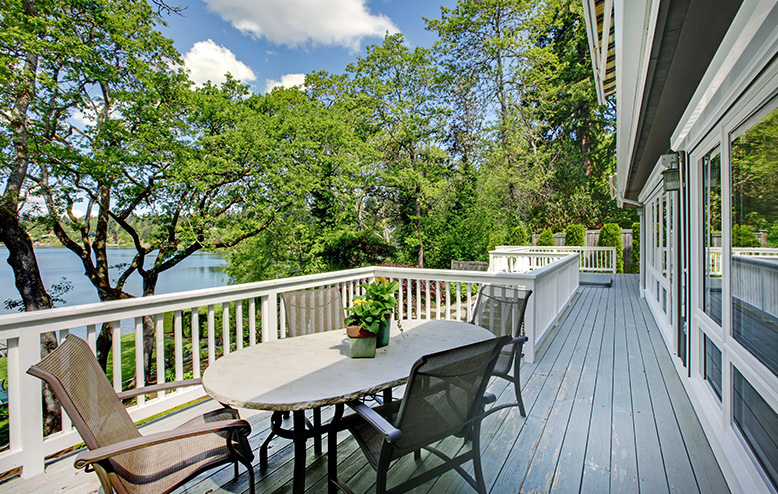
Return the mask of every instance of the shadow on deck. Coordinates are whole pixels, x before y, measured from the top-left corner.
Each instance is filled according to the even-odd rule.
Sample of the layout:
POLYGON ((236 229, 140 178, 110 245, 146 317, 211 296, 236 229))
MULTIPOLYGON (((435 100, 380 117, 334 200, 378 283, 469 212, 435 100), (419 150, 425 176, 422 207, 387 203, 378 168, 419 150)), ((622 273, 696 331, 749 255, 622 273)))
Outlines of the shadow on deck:
MULTIPOLYGON (((532 365, 522 364, 522 381, 527 417, 523 418, 514 407, 489 417, 482 426, 482 459, 487 486, 491 493, 536 492, 702 492, 707 493, 730 492, 645 302, 638 297, 637 276, 616 275, 611 288, 583 286, 532 365)), ((26 481, 17 479, 0 486, 3 492, 95 492, 99 488, 95 474, 74 471, 72 456, 48 465, 46 474, 26 481)), ((291 492, 293 446, 286 440, 275 438, 267 471, 257 471, 257 492, 291 492)), ((339 475, 357 492, 372 492, 376 476, 350 436, 342 432, 338 451, 339 475)), ((245 471, 234 481, 232 466, 211 471, 193 480, 177 492, 196 493, 223 492, 246 493, 248 478, 245 471)), ((436 458, 424 456, 419 464, 410 456, 399 460, 389 472, 390 486, 437 464, 436 458)), ((308 450, 307 492, 326 492, 326 455, 314 458, 312 445, 308 450)), ((472 492, 456 473, 451 472, 418 488, 413 492, 472 492)), ((252 444, 257 449, 268 433, 269 413, 261 412, 248 417, 253 426, 252 444)), ((514 401, 513 391, 504 380, 494 380, 492 392, 498 395, 498 404, 514 401)), ((461 439, 446 439, 438 447, 451 454, 463 446, 461 439)), ((196 408, 214 407, 211 402, 196 408)))

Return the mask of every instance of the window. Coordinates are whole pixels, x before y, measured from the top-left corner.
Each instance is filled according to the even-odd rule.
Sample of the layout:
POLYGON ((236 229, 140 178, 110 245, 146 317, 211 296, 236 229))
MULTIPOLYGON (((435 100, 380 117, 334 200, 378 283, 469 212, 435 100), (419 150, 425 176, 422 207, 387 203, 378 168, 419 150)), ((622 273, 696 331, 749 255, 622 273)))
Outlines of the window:
POLYGON ((721 166, 720 153, 718 148, 703 156, 702 163, 702 199, 703 203, 702 214, 703 240, 702 244, 703 280, 703 309, 717 324, 721 325, 722 319, 722 267, 721 230, 721 166))
POLYGON ((762 466, 773 485, 778 487, 778 415, 741 374, 735 369, 733 375, 733 419, 748 445, 762 466))
POLYGON ((721 366, 722 354, 719 348, 705 335, 704 338, 704 350, 705 354, 704 365, 704 372, 705 378, 710 384, 718 398, 721 400, 722 380, 722 373, 721 366))
POLYGON ((778 109, 763 118, 733 139, 731 147, 731 182, 732 218, 731 293, 732 335, 744 347, 774 373, 778 376, 778 247, 778 209, 778 109))

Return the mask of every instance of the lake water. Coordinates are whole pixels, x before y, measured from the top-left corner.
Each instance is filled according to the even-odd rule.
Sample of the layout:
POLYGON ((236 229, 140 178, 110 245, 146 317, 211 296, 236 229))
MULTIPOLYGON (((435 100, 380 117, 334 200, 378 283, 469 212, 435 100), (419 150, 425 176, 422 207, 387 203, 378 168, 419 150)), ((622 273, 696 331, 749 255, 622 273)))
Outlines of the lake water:
MULTIPOLYGON (((73 288, 63 296, 67 303, 57 303, 56 306, 68 306, 99 302, 96 290, 86 277, 80 259, 68 249, 53 247, 49 248, 37 247, 35 252, 44 282, 47 288, 65 278, 72 283, 73 288)), ((156 289, 157 294, 223 286, 227 284, 227 277, 223 271, 226 261, 220 255, 209 253, 196 253, 183 261, 172 269, 162 273, 159 277, 156 289)), ((0 314, 10 313, 5 307, 4 302, 9 299, 20 299, 14 280, 11 268, 7 263, 8 252, 5 247, 0 247, 0 314)), ((117 265, 131 262, 135 253, 135 249, 108 248, 109 265, 117 265)), ((142 293, 142 279, 137 273, 133 273, 124 287, 127 292, 137 296, 142 293)), ((146 266, 152 266, 155 253, 146 257, 146 266)), ((112 282, 118 277, 119 269, 111 269, 112 282)))

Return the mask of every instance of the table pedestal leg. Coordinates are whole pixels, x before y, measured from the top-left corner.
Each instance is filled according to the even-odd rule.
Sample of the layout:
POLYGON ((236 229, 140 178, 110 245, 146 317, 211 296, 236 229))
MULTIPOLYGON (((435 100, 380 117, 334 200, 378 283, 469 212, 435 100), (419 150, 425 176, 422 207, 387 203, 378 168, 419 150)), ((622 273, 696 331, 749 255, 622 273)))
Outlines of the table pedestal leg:
POLYGON ((313 408, 313 428, 314 450, 315 455, 319 456, 322 454, 321 423, 321 408, 313 408))
POLYGON ((293 413, 293 429, 294 459, 293 492, 296 494, 303 494, 305 487, 306 446, 307 435, 304 410, 295 410, 293 413))
POLYGON ((337 466, 338 462, 337 455, 337 433, 344 410, 344 404, 335 404, 335 414, 330 424, 330 428, 328 432, 328 494, 334 494, 338 492, 337 466))

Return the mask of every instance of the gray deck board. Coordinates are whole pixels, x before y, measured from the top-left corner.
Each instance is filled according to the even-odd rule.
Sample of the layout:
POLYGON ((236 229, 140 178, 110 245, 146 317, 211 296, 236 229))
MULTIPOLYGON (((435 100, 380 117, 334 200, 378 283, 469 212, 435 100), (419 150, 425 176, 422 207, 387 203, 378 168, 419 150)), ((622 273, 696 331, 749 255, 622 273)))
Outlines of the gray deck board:
POLYGON ((624 300, 626 296, 622 278, 615 280, 613 290, 615 295, 614 316, 613 392, 612 413, 611 462, 611 491, 618 492, 637 492, 639 488, 637 480, 637 462, 630 378, 631 372, 629 357, 629 349, 634 343, 627 335, 624 300))
POLYGON ((637 339, 636 326, 636 317, 630 304, 626 322, 632 342, 629 347, 630 378, 635 429, 635 445, 638 463, 639 485, 642 491, 660 493, 669 491, 665 470, 664 462, 649 389, 649 384, 643 357, 642 348, 637 339))
POLYGON ((613 375, 613 366, 615 335, 615 289, 611 287, 608 291, 608 302, 604 308, 605 314, 603 333, 603 341, 601 346, 597 370, 593 401, 581 487, 581 492, 610 492, 611 448, 612 425, 613 375))
POLYGON ((633 307, 638 331, 642 330, 646 344, 643 350, 646 359, 653 358, 661 371, 663 380, 672 405, 677 423, 683 437, 685 448, 692 466, 693 474, 700 492, 707 493, 729 493, 730 491, 684 388, 677 374, 671 357, 667 350, 661 335, 645 302, 639 299, 637 292, 637 284, 629 286, 632 295, 631 300, 633 307))
MULTIPOLYGON (((617 275, 612 288, 582 287, 540 350, 534 364, 522 363, 522 392, 528 416, 522 418, 514 406, 486 418, 481 431, 481 456, 488 491, 495 494, 511 492, 684 492, 725 493, 729 491, 659 331, 645 303, 638 295, 637 278, 629 275, 617 275)), ((74 471, 72 456, 50 464, 45 475, 31 480, 15 479, 0 485, 1 492, 97 492, 99 486, 95 474, 74 471)), ((293 449, 289 441, 276 437, 271 450, 270 467, 261 473, 255 460, 256 489, 258 493, 291 492, 293 449)), ((353 438, 341 431, 338 450, 339 476, 358 492, 374 492, 375 472, 370 468, 353 438)), ((249 480, 242 468, 236 481, 230 465, 204 473, 175 492, 196 494, 217 493, 247 493, 249 480)), ((314 456, 312 444, 307 450, 307 492, 326 493, 326 440, 322 457, 314 456)), ((433 466, 437 460, 425 453, 420 463, 409 456, 398 461, 389 473, 390 487, 433 466)), ((414 490, 419 493, 473 492, 456 473, 451 472, 414 490)), ((268 412, 249 417, 253 430, 250 441, 256 452, 268 433, 268 412)), ((513 387, 503 380, 496 379, 489 385, 499 404, 515 402, 513 387)), ((454 437, 438 443, 438 448, 451 456, 471 446, 454 437)), ((165 428, 165 420, 154 427, 165 428)), ((465 470, 472 472, 472 466, 466 463, 465 470)), ((333 411, 324 409, 325 418, 333 411)))

